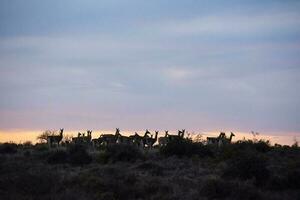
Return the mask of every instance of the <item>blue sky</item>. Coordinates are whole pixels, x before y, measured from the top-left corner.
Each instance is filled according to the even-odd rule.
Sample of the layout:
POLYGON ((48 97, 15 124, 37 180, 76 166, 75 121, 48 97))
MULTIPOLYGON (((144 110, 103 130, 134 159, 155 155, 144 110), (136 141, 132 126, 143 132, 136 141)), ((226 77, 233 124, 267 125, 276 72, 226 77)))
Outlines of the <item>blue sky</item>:
POLYGON ((228 130, 290 133, 288 132, 300 132, 300 41, 300 1, 177 1, 109 0, 105 1, 53 0, 1 0, 0 5, 0 129, 52 129, 63 127, 70 129, 112 129, 117 126, 126 129, 175 129, 184 128, 197 131, 228 130))

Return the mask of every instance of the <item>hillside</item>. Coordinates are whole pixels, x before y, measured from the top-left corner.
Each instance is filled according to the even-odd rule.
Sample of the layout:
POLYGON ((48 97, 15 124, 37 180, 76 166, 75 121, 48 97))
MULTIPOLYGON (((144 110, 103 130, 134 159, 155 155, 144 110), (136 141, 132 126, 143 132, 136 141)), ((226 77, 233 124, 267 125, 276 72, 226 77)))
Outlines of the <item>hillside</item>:
POLYGON ((100 147, 96 148, 88 145, 65 144, 58 147, 49 148, 46 144, 39 144, 33 145, 29 143, 19 145, 11 143, 5 143, 0 145, 0 193, 1 199, 55 199, 59 200, 68 199, 80 200, 111 199, 192 199, 300 199, 300 149, 297 145, 291 146, 271 146, 267 141, 240 141, 219 147, 215 145, 205 145, 201 142, 194 142, 188 139, 179 139, 170 142, 162 147, 156 146, 150 149, 141 149, 131 145, 118 144, 100 147))

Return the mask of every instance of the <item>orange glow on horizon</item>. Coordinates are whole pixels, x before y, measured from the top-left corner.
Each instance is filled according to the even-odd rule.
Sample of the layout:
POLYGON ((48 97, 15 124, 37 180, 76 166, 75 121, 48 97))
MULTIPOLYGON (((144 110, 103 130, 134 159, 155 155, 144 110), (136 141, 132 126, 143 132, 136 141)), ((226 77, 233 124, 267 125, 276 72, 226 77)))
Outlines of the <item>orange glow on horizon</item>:
MULTIPOLYGON (((0 143, 8 142, 23 143, 27 141, 30 141, 34 143, 38 142, 37 137, 44 131, 38 130, 0 130, 0 143)), ((295 141, 300 139, 300 133, 292 133, 287 135, 279 134, 263 134, 256 136, 256 139, 260 139, 269 140, 273 144, 277 143, 282 144, 292 145, 295 141)), ((194 137, 199 134, 202 135, 202 139, 206 140, 206 137, 216 137, 219 135, 219 131, 200 132, 196 132, 186 131, 194 137)), ((238 132, 234 132, 236 136, 233 139, 233 141, 241 140, 245 138, 246 139, 253 139, 253 136, 249 133, 238 132)), ((102 131, 95 131, 92 133, 92 137, 95 138, 99 137, 102 134, 114 134, 116 130, 104 130, 102 131)), ((71 131, 64 131, 64 135, 71 137, 77 136, 78 131, 75 131, 69 130, 71 131)), ((128 135, 134 134, 135 131, 121 131, 121 134, 128 135)), ((143 130, 141 131, 136 131, 138 133, 142 136, 145 131, 143 130)), ((164 131, 160 131, 158 136, 164 136, 164 131)), ((169 134, 177 134, 177 131, 170 131, 169 134)), ((229 136, 230 132, 226 132, 226 135, 229 136)), ((85 131, 79 131, 80 132, 87 132, 85 131)))

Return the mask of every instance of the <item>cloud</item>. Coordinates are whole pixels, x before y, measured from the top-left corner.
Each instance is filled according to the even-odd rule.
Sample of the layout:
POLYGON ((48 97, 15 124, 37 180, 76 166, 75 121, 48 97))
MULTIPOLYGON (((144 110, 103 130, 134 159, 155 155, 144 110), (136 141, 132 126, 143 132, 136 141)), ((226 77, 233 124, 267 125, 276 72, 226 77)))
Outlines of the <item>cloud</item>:
POLYGON ((166 77, 167 77, 173 80, 183 80, 188 78, 192 75, 191 72, 186 69, 182 68, 167 68, 169 69, 165 70, 166 77))
MULTIPOLYGON (((67 125, 73 128, 99 127, 111 128, 117 125, 132 129, 149 127, 158 128, 171 127, 202 128, 206 130, 228 128, 233 127, 248 131, 252 129, 284 131, 299 130, 299 97, 298 93, 300 40, 299 35, 299 15, 293 3, 288 6, 269 5, 273 9, 263 10, 258 2, 248 10, 241 5, 242 11, 236 11, 224 3, 216 5, 209 3, 205 6, 196 2, 165 4, 161 6, 151 2, 146 3, 141 1, 138 8, 130 8, 134 3, 125 2, 120 7, 109 3, 109 9, 101 8, 101 13, 96 7, 87 12, 93 4, 86 5, 81 13, 75 4, 67 8, 54 8, 59 10, 58 17, 52 20, 53 10, 47 12, 44 7, 39 10, 38 5, 34 13, 30 14, 28 5, 22 15, 28 13, 21 30, 18 25, 20 16, 13 16, 6 12, 6 19, 11 23, 1 26, 10 34, 4 36, 0 33, 0 91, 2 95, 0 106, 0 113, 4 120, 0 119, 0 127, 10 127, 23 128, 67 125), (40 17, 47 26, 29 20, 37 16, 43 11, 48 13, 40 17), (122 14, 117 13, 122 9, 122 14)), ((21 3, 17 10, 22 10, 21 3)))
POLYGON ((270 35, 277 34, 281 32, 289 32, 291 31, 296 32, 300 32, 300 15, 298 11, 280 11, 279 13, 275 11, 265 11, 261 13, 248 14, 242 15, 241 14, 223 13, 218 15, 194 16, 190 18, 184 19, 172 20, 168 20, 160 23, 156 25, 159 30, 166 34, 181 36, 202 35, 211 36, 218 35, 222 37, 234 37, 249 36, 270 35))

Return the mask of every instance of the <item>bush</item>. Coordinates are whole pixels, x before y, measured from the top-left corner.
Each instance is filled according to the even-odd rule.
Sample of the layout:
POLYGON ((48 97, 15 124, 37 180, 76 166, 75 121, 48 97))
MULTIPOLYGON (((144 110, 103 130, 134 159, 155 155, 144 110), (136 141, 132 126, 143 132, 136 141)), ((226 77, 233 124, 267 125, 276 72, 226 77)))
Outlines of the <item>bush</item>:
POLYGON ((206 180, 200 189, 200 194, 205 196, 209 198, 209 199, 224 198, 229 197, 231 194, 231 187, 224 181, 220 179, 215 178, 211 178, 211 179, 206 180))
POLYGON ((218 157, 220 160, 224 160, 233 159, 238 156, 242 154, 252 153, 254 154, 261 153, 265 153, 273 149, 272 148, 270 145, 269 141, 259 140, 258 142, 254 142, 251 140, 241 140, 243 141, 238 141, 229 145, 225 145, 215 151, 219 152, 218 153, 218 157))
POLYGON ((1 144, 0 147, 0 153, 3 154, 13 154, 17 153, 17 148, 18 148, 17 144, 13 143, 3 143, 5 144, 1 144))
POLYGON ((259 142, 254 143, 254 148, 255 146, 256 151, 263 153, 265 153, 271 150, 270 142, 269 141, 261 140, 257 141, 259 142))
POLYGON ((192 157, 190 156, 197 155, 201 157, 212 156, 213 156, 213 153, 209 147, 210 146, 203 145, 202 143, 198 142, 197 143, 192 141, 193 140, 185 139, 179 139, 175 140, 172 140, 167 143, 167 145, 160 148, 160 152, 164 155, 168 156, 172 156, 175 155, 180 157, 183 156, 192 157))
POLYGON ((80 190, 94 195, 95 199, 134 199, 135 194, 136 190, 136 175, 122 169, 122 167, 118 167, 109 167, 97 168, 90 170, 85 170, 80 172, 78 176, 74 176, 69 184, 76 187, 80 190))
POLYGON ((30 157, 31 155, 31 151, 29 150, 25 150, 23 154, 25 157, 30 157))
POLYGON ((20 145, 18 146, 20 146, 24 149, 30 149, 34 146, 33 145, 31 141, 27 141, 25 142, 20 145))
POLYGON ((265 167, 267 166, 266 159, 263 157, 252 152, 240 152, 238 155, 227 161, 228 165, 226 169, 224 171, 224 176, 236 177, 245 180, 255 178, 257 184, 258 183, 259 184, 265 182, 269 177, 269 170, 265 167))
POLYGON ((163 176, 164 174, 165 168, 161 166, 158 164, 151 162, 145 162, 141 164, 140 164, 136 167, 139 171, 140 170, 148 172, 151 176, 163 176))
POLYGON ((248 200, 257 200, 262 198, 261 195, 254 186, 246 182, 241 183, 241 182, 226 181, 219 178, 211 178, 204 181, 204 182, 200 188, 200 195, 204 195, 205 196, 209 199, 234 199, 241 200, 239 199, 248 200))
POLYGON ((300 190, 300 178, 299 180, 300 174, 300 163, 296 161, 294 162, 288 163, 285 167, 281 167, 276 173, 272 173, 275 175, 271 176, 271 177, 267 185, 267 188, 273 190, 279 190, 296 189, 300 190))
POLYGON ((28 166, 23 166, 24 164, 19 163, 18 166, 12 166, 14 167, 13 171, 9 171, 6 173, 1 175, 0 184, 0 188, 1 188, 0 192, 1 196, 7 196, 7 198, 3 197, 3 199, 42 199, 37 197, 37 196, 41 197, 43 195, 50 194, 56 189, 61 177, 59 174, 50 169, 45 166, 41 166, 28 168, 28 166))
POLYGON ((105 149, 106 158, 111 161, 113 162, 120 161, 130 162, 135 161, 139 159, 144 159, 144 157, 142 153, 136 146, 131 145, 119 144, 117 144, 115 145, 106 146, 108 147, 105 149))
POLYGON ((246 182, 236 182, 232 184, 232 193, 230 198, 232 199, 241 200, 239 199, 246 200, 256 200, 263 199, 263 195, 261 193, 257 188, 250 184, 246 182))
POLYGON ((172 187, 172 184, 163 181, 163 180, 156 177, 151 177, 151 176, 147 179, 149 180, 143 181, 145 182, 138 186, 137 185, 136 199, 141 199, 145 197, 145 194, 150 196, 147 197, 150 199, 179 199, 171 196, 174 194, 174 191, 172 187))
POLYGON ((102 164, 107 164, 109 161, 109 155, 104 151, 100 151, 100 152, 95 154, 95 159, 97 163, 102 164))
POLYGON ((288 188, 289 187, 289 183, 287 178, 283 176, 275 175, 273 176, 271 176, 268 182, 267 187, 268 189, 276 191, 284 190, 288 188))
POLYGON ((255 142, 251 140, 241 140, 243 141, 238 141, 235 143, 231 144, 232 148, 236 151, 256 151, 261 153, 265 153, 271 150, 272 149, 269 142, 270 141, 260 140, 256 142, 255 142))
POLYGON ((35 144, 34 150, 40 152, 48 151, 49 149, 48 145, 47 144, 39 143, 40 144, 35 144))
POLYGON ((272 153, 276 154, 278 154, 273 156, 278 156, 288 158, 295 160, 295 159, 297 160, 300 156, 300 148, 298 147, 292 147, 286 145, 282 146, 276 146, 272 147, 272 153))
POLYGON ((289 188, 294 189, 300 189, 300 170, 299 168, 295 168, 293 169, 289 169, 287 173, 287 180, 289 188))
POLYGON ((71 145, 68 150, 69 154, 69 162, 73 165, 83 165, 88 164, 92 162, 92 158, 88 153, 85 146, 79 145, 71 145))
POLYGON ((58 150, 50 152, 50 155, 49 155, 47 160, 49 164, 58 164, 67 163, 68 159, 68 155, 66 151, 62 150, 58 150))
POLYGON ((34 171, 25 173, 21 176, 17 178, 16 183, 16 187, 18 188, 18 192, 21 190, 24 194, 41 195, 47 193, 49 193, 54 187, 55 183, 57 183, 57 178, 58 176, 46 170, 41 170, 43 171, 34 171))

